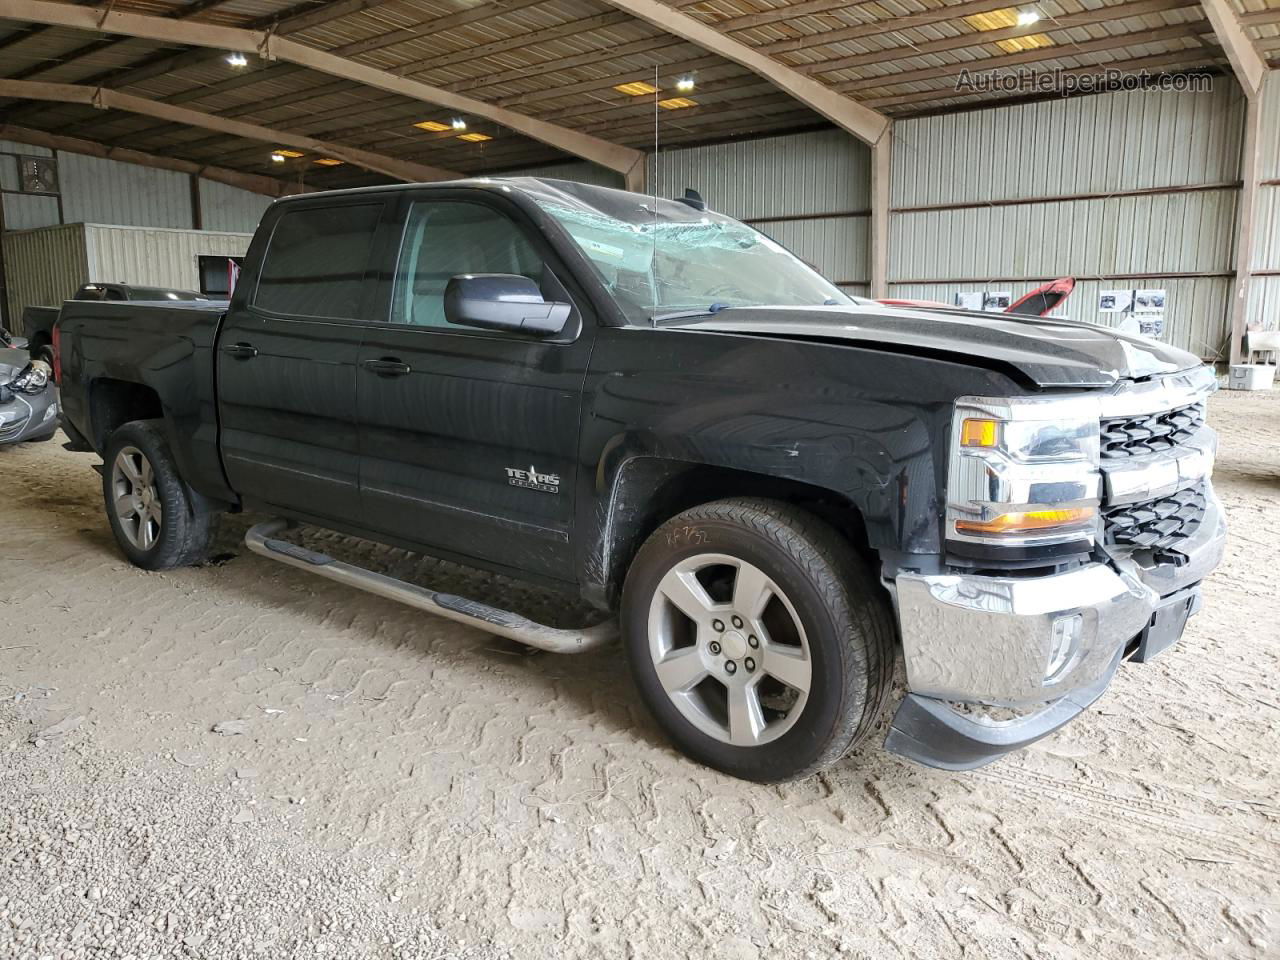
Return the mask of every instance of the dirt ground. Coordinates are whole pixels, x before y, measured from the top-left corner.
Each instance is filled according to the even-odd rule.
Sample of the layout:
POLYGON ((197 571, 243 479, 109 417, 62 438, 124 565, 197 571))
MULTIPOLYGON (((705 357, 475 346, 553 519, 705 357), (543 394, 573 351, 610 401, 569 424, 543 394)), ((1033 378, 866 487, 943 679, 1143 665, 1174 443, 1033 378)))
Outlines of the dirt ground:
MULTIPOLYGON (((1226 561, 1206 585, 1204 609, 1179 645, 1150 665, 1127 665, 1095 709, 1036 747, 972 773, 939 773, 885 754, 878 737, 824 775, 783 787, 752 786, 692 765, 665 744, 639 704, 616 648, 576 658, 539 654, 255 557, 237 543, 249 519, 227 523, 216 563, 152 575, 125 564, 110 539, 93 459, 47 443, 0 450, 0 957, 405 957, 526 958, 1259 957, 1280 955, 1280 603, 1280 394, 1217 394, 1210 415, 1222 438, 1216 483, 1233 525, 1226 561)), ((447 564, 417 563, 421 577, 565 618, 564 603, 447 564)), ((407 563, 395 553, 317 533, 327 548, 388 569, 407 563)))

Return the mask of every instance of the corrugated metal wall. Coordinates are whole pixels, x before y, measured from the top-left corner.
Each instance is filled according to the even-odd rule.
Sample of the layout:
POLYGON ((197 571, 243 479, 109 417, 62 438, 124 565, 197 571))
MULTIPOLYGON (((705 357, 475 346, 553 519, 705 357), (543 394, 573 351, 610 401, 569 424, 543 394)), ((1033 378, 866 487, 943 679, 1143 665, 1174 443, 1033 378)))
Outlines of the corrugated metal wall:
POLYGON ((244 233, 120 227, 111 225, 87 224, 85 228, 87 257, 91 279, 199 290, 198 256, 244 256, 252 235, 244 233))
POLYGON ((89 280, 84 227, 81 223, 7 234, 1 238, 7 277, 8 310, 13 328, 21 330, 21 312, 27 305, 55 305, 72 295, 79 286, 89 280))
POLYGON ((820 269, 828 278, 857 293, 865 292, 869 279, 870 151, 864 144, 842 131, 831 130, 658 152, 649 162, 650 188, 662 196, 681 196, 686 188, 696 188, 715 210, 747 221, 820 269))
POLYGON ((263 214, 272 201, 270 197, 253 193, 213 181, 201 179, 199 185, 203 229, 217 231, 250 232, 255 230, 263 214))
POLYGON ((1225 77, 1211 94, 1135 91, 1057 99, 1005 107, 900 121, 895 127, 892 203, 895 207, 1010 199, 1231 181, 1238 179, 1244 103, 1242 91, 1225 77))
POLYGON ((1246 320, 1265 329, 1280 329, 1280 71, 1271 71, 1267 76, 1260 104, 1260 159, 1257 218, 1253 226, 1253 247, 1250 270, 1264 275, 1252 277, 1249 284, 1250 294, 1246 320))
POLYGON ((192 228, 192 209, 190 179, 186 174, 60 151, 58 155, 58 167, 63 199, 64 222, 103 223, 155 227, 192 228))
POLYGON ((1206 356, 1216 356, 1225 345, 1233 266, 1244 99, 1236 84, 1222 81, 1212 93, 1122 92, 901 121, 895 129, 890 266, 891 295, 952 301, 956 292, 988 289, 1024 292, 1044 280, 1072 274, 1082 281, 1063 311, 1073 319, 1109 323, 1121 316, 1098 311, 1099 289, 1163 288, 1167 290, 1166 340, 1206 356), (1134 191, 1184 187, 1195 190, 1132 195, 1134 191))
MULTIPOLYGON (((185 174, 58 150, 56 154, 62 198, 62 223, 86 222, 183 229, 191 229, 193 217, 190 177, 185 174)), ((272 198, 202 179, 199 183, 203 228, 218 231, 252 231, 272 198)), ((6 230, 23 230, 59 224, 58 200, 54 197, 7 194, 3 198, 6 230)), ((55 153, 47 148, 0 140, 0 152, 49 157, 55 153)), ((16 191, 19 184, 4 182, 0 188, 16 191)), ((0 165, 0 175, 7 175, 6 165, 0 165)))

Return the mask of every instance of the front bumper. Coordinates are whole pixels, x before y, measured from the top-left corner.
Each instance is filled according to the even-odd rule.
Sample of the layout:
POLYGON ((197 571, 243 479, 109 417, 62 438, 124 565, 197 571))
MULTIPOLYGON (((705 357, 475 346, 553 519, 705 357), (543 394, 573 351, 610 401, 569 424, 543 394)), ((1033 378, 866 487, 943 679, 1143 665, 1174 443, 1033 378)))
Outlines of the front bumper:
POLYGON ((1120 553, 1065 573, 1033 578, 943 575, 898 574, 896 594, 909 693, 895 716, 886 748, 929 765, 949 769, 969 769, 1042 738, 1071 720, 1102 695, 1124 656, 1145 661, 1178 639, 1187 618, 1199 607, 1199 582, 1222 558, 1226 533, 1221 508, 1208 487, 1208 509, 1195 534, 1180 547, 1185 563, 1143 565, 1141 552, 1120 553), (954 704, 1014 709, 1017 717, 993 721, 988 710, 957 709, 954 704))
POLYGON ((51 434, 59 428, 58 416, 59 408, 57 390, 51 385, 38 395, 18 395, 8 402, 0 405, 0 445, 15 443, 51 434))

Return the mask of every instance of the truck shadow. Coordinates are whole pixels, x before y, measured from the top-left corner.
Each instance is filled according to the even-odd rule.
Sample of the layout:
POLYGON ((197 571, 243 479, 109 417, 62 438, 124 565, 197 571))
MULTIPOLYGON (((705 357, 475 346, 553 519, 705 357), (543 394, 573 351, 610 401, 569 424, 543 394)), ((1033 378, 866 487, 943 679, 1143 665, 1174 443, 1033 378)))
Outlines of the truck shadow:
MULTIPOLYGON (((305 617, 317 628, 331 620, 336 597, 348 612, 355 612, 351 604, 366 605, 371 618, 382 618, 376 639, 393 647, 413 645, 426 657, 454 657, 476 664, 476 681, 482 683, 496 671, 518 671, 518 683, 529 685, 530 699, 537 702, 564 702, 613 734, 631 734, 674 760, 680 756, 646 710, 630 676, 620 641, 580 655, 559 655, 538 650, 341 585, 309 577, 302 571, 283 567, 279 575, 305 583, 310 579, 323 584, 326 594, 303 594, 287 601, 291 616, 305 617)), ((586 627, 603 619, 603 615, 571 595, 473 568, 312 527, 300 527, 288 539, 312 550, 434 590, 449 592, 500 607, 557 627, 586 627)), ((257 592, 256 602, 266 606, 281 606, 278 579, 264 574, 278 566, 249 552, 242 542, 245 530, 267 518, 253 515, 229 515, 223 520, 213 552, 216 564, 228 563, 228 572, 252 566, 265 572, 237 579, 237 588, 257 592)), ((881 745, 901 690, 900 678, 866 742, 832 769, 875 778, 901 767, 903 762, 883 752, 881 745)), ((760 788, 787 792, 787 785, 760 788)))

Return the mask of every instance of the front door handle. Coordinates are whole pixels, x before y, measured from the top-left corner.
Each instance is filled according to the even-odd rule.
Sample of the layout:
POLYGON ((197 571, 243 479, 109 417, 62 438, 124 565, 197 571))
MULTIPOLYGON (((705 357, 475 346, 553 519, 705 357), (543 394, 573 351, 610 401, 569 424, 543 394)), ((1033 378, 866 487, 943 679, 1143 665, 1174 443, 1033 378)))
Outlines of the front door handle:
POLYGON ((240 359, 250 359, 255 357, 259 354, 257 348, 247 343, 240 342, 223 346, 223 351, 233 357, 240 359))
POLYGON ((381 358, 361 360, 361 366, 380 376, 386 377, 403 376, 412 372, 412 368, 407 364, 395 358, 381 358))

